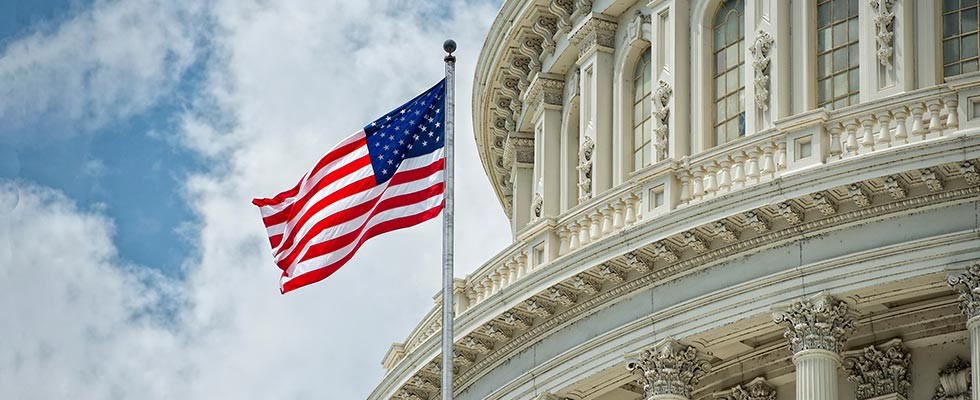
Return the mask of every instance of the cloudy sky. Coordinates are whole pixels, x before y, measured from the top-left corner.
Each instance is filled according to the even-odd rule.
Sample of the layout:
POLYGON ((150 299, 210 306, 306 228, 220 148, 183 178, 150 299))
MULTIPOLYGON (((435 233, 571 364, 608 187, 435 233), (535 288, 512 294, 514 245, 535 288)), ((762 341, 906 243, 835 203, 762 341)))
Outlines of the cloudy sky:
POLYGON ((470 97, 475 60, 501 0, 412 1, 408 0, 186 0, 0 0, 0 399, 356 399, 366 397, 383 376, 380 360, 392 342, 403 340, 432 305, 440 284, 439 220, 371 240, 348 265, 324 282, 282 296, 253 197, 270 196, 292 185, 334 143, 437 82, 443 74, 441 42, 449 36, 460 42, 457 99, 457 276, 463 277, 510 242, 506 220, 489 186, 477 156, 471 128, 470 97))

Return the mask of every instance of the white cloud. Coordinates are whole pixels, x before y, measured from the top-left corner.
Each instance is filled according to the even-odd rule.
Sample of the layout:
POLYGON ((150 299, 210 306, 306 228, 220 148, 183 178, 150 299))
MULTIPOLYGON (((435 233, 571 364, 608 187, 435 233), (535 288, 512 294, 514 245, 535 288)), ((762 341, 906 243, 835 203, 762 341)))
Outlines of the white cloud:
POLYGON ((38 27, 35 33, 9 43, 0 53, 0 139, 8 143, 35 141, 99 128, 109 121, 122 118, 145 110, 154 104, 176 84, 202 51, 197 41, 201 38, 204 7, 163 0, 133 0, 119 1, 97 0, 91 7, 53 29, 38 27))
MULTIPOLYGON (((17 235, 5 235, 16 253, 0 267, 0 315, 13 316, 14 326, 0 325, 0 337, 9 337, 3 329, 15 329, 17 341, 0 344, 0 398, 306 398, 363 399, 383 377, 379 363, 390 342, 403 339, 429 308, 440 283, 440 225, 436 221, 376 238, 363 247, 351 263, 326 281, 281 297, 257 211, 249 203, 250 197, 272 195, 293 183, 325 150, 366 123, 428 87, 443 75, 441 41, 451 35, 460 43, 457 88, 457 277, 471 271, 509 242, 506 221, 484 175, 472 138, 470 104, 474 64, 487 29, 496 12, 496 1, 443 4, 336 0, 319 2, 219 0, 208 8, 210 58, 200 97, 189 105, 174 140, 211 160, 212 170, 187 178, 184 196, 199 218, 197 225, 180 229, 197 243, 197 255, 186 262, 187 280, 174 283, 116 261, 110 220, 74 209, 68 200, 50 190, 20 185, 20 203, 8 226, 18 227, 17 235), (48 392, 25 392, 37 386, 48 392), (30 220, 30 229, 19 231, 30 220)), ((134 95, 121 87, 115 101, 77 100, 42 96, 33 111, 60 111, 48 105, 66 101, 66 108, 105 108, 104 117, 134 111, 118 99, 151 99, 137 83, 134 95)), ((11 46, 6 52, 20 51, 25 58, 58 64, 75 52, 48 50, 57 42, 42 38, 11 46)), ((147 90, 166 86, 182 66, 163 64, 162 68, 135 78, 148 81, 147 90)), ((70 36, 103 37, 86 31, 104 29, 87 13, 56 31, 79 30, 70 36)), ((139 10, 127 15, 153 15, 143 9, 164 5, 134 0, 96 6, 139 10)), ((160 32, 179 32, 186 23, 162 18, 160 32)), ((53 88, 37 81, 15 87, 13 94, 24 97, 28 87, 53 88)), ((11 68, 0 59, 0 77, 10 77, 11 68)), ((151 41, 151 56, 169 47, 151 41)), ((0 112, 11 113, 11 107, 0 102, 0 112)), ((0 207, 13 197, 0 194, 0 207)))

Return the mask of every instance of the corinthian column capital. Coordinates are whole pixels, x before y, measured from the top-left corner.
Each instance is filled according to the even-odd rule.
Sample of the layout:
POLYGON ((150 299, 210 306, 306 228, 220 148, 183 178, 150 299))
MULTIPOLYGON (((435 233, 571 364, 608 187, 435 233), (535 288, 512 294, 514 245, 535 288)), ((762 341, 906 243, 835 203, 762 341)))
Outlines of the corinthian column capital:
POLYGON ((948 276, 947 283, 955 290, 959 293, 960 309, 967 318, 968 321, 980 315, 980 261, 970 266, 968 270, 962 274, 948 276))
POLYGON ((788 327, 783 337, 787 338, 790 349, 795 355, 806 350, 824 350, 839 355, 842 351, 848 336, 854 329, 854 321, 850 314, 847 304, 834 298, 824 291, 808 299, 802 299, 786 305, 774 308, 773 317, 774 322, 778 324, 785 323, 788 327))
POLYGON ((710 372, 711 366, 704 354, 700 352, 694 347, 676 341, 671 338, 665 338, 652 348, 643 351, 636 360, 629 363, 627 368, 635 374, 639 374, 638 382, 643 385, 644 391, 647 399, 660 399, 673 398, 690 399, 693 391, 703 376, 710 372))

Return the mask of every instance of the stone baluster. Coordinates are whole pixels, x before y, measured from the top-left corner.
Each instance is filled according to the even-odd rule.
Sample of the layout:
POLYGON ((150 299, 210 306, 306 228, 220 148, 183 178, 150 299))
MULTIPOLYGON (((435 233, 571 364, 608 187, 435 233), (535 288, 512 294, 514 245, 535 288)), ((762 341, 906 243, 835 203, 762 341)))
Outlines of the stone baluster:
POLYGON ((513 284, 519 279, 523 277, 526 273, 526 271, 522 271, 519 267, 519 263, 515 260, 511 260, 509 264, 511 275, 510 283, 513 284))
POLYGON ((879 130, 876 143, 881 145, 876 147, 883 149, 891 146, 891 133, 890 129, 891 115, 890 111, 885 111, 878 113, 877 118, 879 125, 879 130))
POLYGON ((680 198, 680 202, 683 204, 688 204, 691 199, 691 181, 692 177, 690 173, 686 171, 682 171, 680 174, 681 189, 680 198))
POLYGON ((832 159, 837 160, 841 159, 842 150, 841 141, 841 134, 844 130, 843 124, 839 123, 834 123, 829 126, 828 129, 831 138, 829 150, 829 154, 832 159))
POLYGON ((537 266, 528 267, 528 260, 527 253, 521 252, 517 257, 516 261, 517 265, 518 273, 521 276, 527 275, 530 271, 530 269, 537 266))
POLYGON ((924 126, 923 121, 923 115, 926 111, 926 107, 921 103, 915 103, 909 107, 910 112, 912 117, 912 121, 911 134, 920 136, 920 140, 925 138, 927 131, 924 126))
POLYGON ((511 282, 511 267, 510 263, 514 261, 509 261, 502 264, 499 268, 497 273, 500 275, 500 285, 501 289, 507 287, 511 282))
POLYGON ((745 152, 739 150, 733 157, 734 163, 732 167, 732 187, 735 189, 743 187, 745 183, 745 172, 744 165, 747 158, 745 152))
POLYGON ((776 171, 785 170, 787 165, 786 141, 782 140, 777 143, 776 156, 776 171))
POLYGON ((585 216, 580 217, 577 224, 581 227, 579 236, 580 242, 580 246, 584 247, 591 242, 591 222, 588 216, 584 215, 585 216))
POLYGON ((631 193, 625 197, 624 201, 626 205, 625 222, 627 226, 631 225, 636 222, 638 218, 636 210, 636 196, 631 193))
POLYGON ((787 329, 785 336, 793 353, 792 359, 796 367, 796 400, 838 400, 838 370, 841 365, 841 354, 848 336, 854 329, 854 321, 846 304, 830 296, 824 291, 815 296, 776 308, 773 314, 773 320, 778 324, 786 323, 787 329))
POLYGON ((751 181, 751 183, 755 183, 759 181, 760 174, 759 167, 759 157, 761 153, 758 147, 752 147, 748 153, 748 157, 747 176, 751 181))
POLYGON ((621 198, 613 203, 613 229, 618 230, 624 227, 625 224, 624 219, 624 211, 625 207, 624 202, 621 198))
POLYGON ((717 174, 718 166, 715 161, 709 161, 705 163, 705 188, 706 196, 710 196, 714 194, 718 189, 717 184, 717 174))
POLYGON ((563 226, 557 229, 557 233, 559 237, 559 254, 561 255, 566 254, 569 250, 569 229, 567 226, 563 226))
POLYGON ((637 381, 644 389, 645 393, 644 400, 692 400, 692 394, 702 378, 711 370, 711 366, 706 356, 695 347, 678 342, 668 337, 657 343, 654 347, 641 352, 637 360, 629 362, 626 368, 634 374, 638 376, 637 381))
POLYGON ((896 145, 905 144, 908 142, 908 133, 906 123, 908 115, 908 108, 904 107, 900 107, 892 112, 893 113, 896 123, 895 137, 896 145))
POLYGON ((732 160, 726 156, 719 161, 720 169, 718 175, 718 182, 720 191, 726 192, 731 190, 731 174, 730 170, 732 166, 732 160))
POLYGON ((958 100, 955 95, 951 95, 944 98, 944 103, 946 107, 947 114, 946 129, 954 129, 958 128, 958 109, 957 111, 958 100))
POLYGON ((874 118, 870 115, 861 118, 860 121, 862 128, 862 138, 860 144, 860 150, 864 152, 869 152, 873 151, 874 147, 874 136, 872 128, 874 123, 874 118))
POLYGON ((589 215, 590 227, 590 234, 593 241, 598 239, 602 237, 602 232, 601 228, 602 218, 600 211, 597 209, 592 211, 589 215))
POLYGON ((568 248, 570 252, 571 251, 580 248, 580 232, 579 234, 580 227, 575 221, 569 222, 569 244, 568 248))
POLYGON ((498 271, 494 271, 490 273, 490 277, 492 281, 491 290, 490 295, 497 293, 501 290, 501 276, 498 271))
POLYGON ((473 307, 478 301, 478 292, 472 286, 468 286, 465 292, 465 296, 466 296, 468 301, 465 306, 464 310, 467 310, 473 307))
POLYGON ((693 167, 693 193, 692 200, 698 200, 702 199, 704 195, 703 174, 703 167, 693 167))
POLYGON ((482 302, 485 298, 485 290, 483 286, 482 280, 474 285, 475 300, 470 304, 477 304, 482 302))
MULTIPOLYGON (((970 266, 964 274, 948 276, 947 282, 953 289, 959 293, 960 309, 966 318, 966 325, 970 339, 970 365, 977 366, 980 361, 980 262, 976 262, 970 266)), ((980 400, 980 368, 973 367, 972 372, 972 400, 980 400)))
POLYGON ((852 155, 857 155, 859 148, 857 138, 857 129, 859 125, 856 120, 849 120, 844 122, 844 126, 847 133, 847 135, 845 143, 847 154, 852 155))
POLYGON ((774 146, 762 145, 763 154, 762 167, 762 176, 771 178, 775 171, 775 166, 773 154, 774 150, 774 146))
POLYGON ((940 117, 942 107, 941 100, 937 99, 926 101, 926 104, 930 114, 930 120, 928 128, 929 132, 934 138, 942 135, 942 123, 940 117))
POLYGON ((602 235, 605 236, 613 232, 613 208, 611 204, 607 204, 602 210, 602 235))

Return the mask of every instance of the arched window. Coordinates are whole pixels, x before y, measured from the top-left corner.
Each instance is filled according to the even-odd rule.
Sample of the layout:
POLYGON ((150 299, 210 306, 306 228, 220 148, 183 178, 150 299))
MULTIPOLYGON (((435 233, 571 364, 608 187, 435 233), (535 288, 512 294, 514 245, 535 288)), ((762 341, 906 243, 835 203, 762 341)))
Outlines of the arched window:
POLYGON ((859 57, 858 42, 859 34, 858 11, 858 0, 817 0, 817 77, 818 93, 817 106, 829 109, 836 109, 859 102, 859 57))
POLYGON ((744 0, 724 0, 715 15, 713 26, 714 82, 714 145, 720 145, 745 135, 744 66, 744 0))
POLYGON ((636 64, 633 77, 633 112, 632 116, 633 126, 633 171, 638 170, 651 163, 651 137, 652 133, 651 102, 651 69, 650 64, 651 52, 648 48, 636 64))
POLYGON ((943 50, 943 75, 948 77, 970 72, 978 71, 978 62, 980 43, 978 21, 978 2, 974 0, 944 0, 942 12, 943 50))

